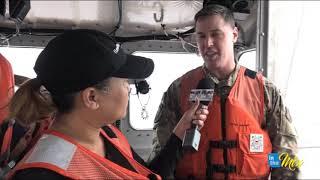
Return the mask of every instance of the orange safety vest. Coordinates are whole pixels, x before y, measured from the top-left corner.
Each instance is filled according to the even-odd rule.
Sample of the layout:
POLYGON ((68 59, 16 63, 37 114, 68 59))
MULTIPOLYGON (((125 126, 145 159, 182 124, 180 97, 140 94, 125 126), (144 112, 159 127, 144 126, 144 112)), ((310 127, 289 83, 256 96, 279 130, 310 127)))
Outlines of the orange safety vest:
POLYGON ((47 130, 51 125, 53 121, 53 120, 50 116, 49 118, 45 118, 35 124, 36 127, 35 127, 31 133, 25 133, 21 138, 17 140, 17 145, 16 143, 15 147, 11 147, 12 142, 13 138, 17 133, 18 132, 14 132, 14 124, 16 123, 14 119, 9 119, 7 128, 5 131, 1 147, 0 156, 1 161, 0 162, 0 168, 7 165, 8 162, 9 164, 9 160, 14 160, 16 164, 17 159, 22 153, 26 152, 34 146, 34 145, 41 136, 43 132, 47 130), (27 137, 31 135, 31 137, 27 137))
POLYGON ((160 176, 155 174, 145 167, 134 160, 130 146, 124 135, 116 128, 109 124, 109 127, 115 134, 117 138, 110 138, 101 128, 101 133, 109 142, 113 144, 128 161, 137 172, 131 171, 113 162, 90 151, 79 144, 69 137, 52 130, 44 134, 39 140, 34 147, 20 162, 16 167, 10 177, 17 171, 20 170, 30 168, 45 168, 72 179, 147 179, 151 176, 156 179, 161 179, 160 176))
POLYGON ((0 52, 0 122, 1 124, 6 117, 7 117, 8 113, 8 105, 10 100, 14 93, 14 77, 13 73, 12 68, 8 60, 3 56, 2 56, 0 52))
MULTIPOLYGON (((221 179, 225 178, 234 179, 254 179, 267 178, 270 172, 270 168, 268 164, 268 155, 272 150, 272 146, 267 131, 261 128, 261 124, 264 118, 264 97, 263 76, 241 66, 237 78, 228 96, 225 101, 225 106, 223 107, 220 96, 215 95, 209 105, 209 114, 204 127, 200 130, 201 138, 198 152, 185 152, 184 156, 179 162, 176 169, 176 177, 185 179, 188 178, 201 179, 205 178, 212 179, 221 179), (224 120, 225 126, 222 127, 224 120)), ((204 71, 199 67, 182 76, 181 85, 181 107, 183 113, 190 107, 189 97, 190 90, 196 88, 198 82, 205 77, 204 71)))

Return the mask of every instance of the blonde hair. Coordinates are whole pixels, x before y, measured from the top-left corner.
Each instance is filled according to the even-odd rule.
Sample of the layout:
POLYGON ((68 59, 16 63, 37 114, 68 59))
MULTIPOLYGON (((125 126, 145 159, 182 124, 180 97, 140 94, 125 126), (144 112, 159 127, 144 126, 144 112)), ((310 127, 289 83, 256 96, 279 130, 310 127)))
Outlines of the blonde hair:
POLYGON ((23 125, 29 125, 40 120, 51 116, 56 110, 56 109, 52 102, 50 94, 45 89, 37 79, 30 79, 23 83, 20 87, 15 93, 10 102, 9 107, 9 113, 8 118, 12 120, 12 118, 19 122, 23 125))

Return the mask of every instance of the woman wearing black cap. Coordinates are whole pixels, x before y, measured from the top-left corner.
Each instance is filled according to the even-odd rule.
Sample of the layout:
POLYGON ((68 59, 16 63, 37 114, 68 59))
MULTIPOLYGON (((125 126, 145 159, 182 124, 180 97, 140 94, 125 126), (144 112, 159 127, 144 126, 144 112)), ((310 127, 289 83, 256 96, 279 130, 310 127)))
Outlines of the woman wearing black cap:
MULTIPOLYGON (((64 33, 51 40, 39 56, 34 67, 37 77, 24 84, 19 90, 12 104, 23 104, 11 117, 38 117, 53 106, 56 114, 54 122, 50 130, 44 133, 35 145, 18 164, 9 177, 15 179, 63 179, 67 178, 76 179, 159 179, 160 177, 144 166, 141 160, 132 150, 124 135, 111 124, 117 120, 125 117, 127 108, 129 89, 128 79, 144 79, 153 73, 154 65, 151 59, 125 54, 112 40, 109 36, 101 32, 93 30, 72 30, 64 33), (40 87, 45 87, 51 96, 43 96, 44 91, 40 91, 40 87)), ((172 170, 176 160, 176 151, 181 150, 181 140, 186 129, 190 128, 192 122, 202 127, 208 113, 207 109, 196 110, 200 102, 196 102, 190 110, 186 112, 174 130, 171 137, 162 153, 149 164, 149 168, 160 175, 172 170)))

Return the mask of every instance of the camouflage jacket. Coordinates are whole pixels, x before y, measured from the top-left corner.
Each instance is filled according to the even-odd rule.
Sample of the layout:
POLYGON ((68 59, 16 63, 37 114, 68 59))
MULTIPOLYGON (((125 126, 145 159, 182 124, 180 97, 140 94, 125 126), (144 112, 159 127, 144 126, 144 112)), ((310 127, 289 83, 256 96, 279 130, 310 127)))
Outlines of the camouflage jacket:
MULTIPOLYGON (((264 116, 265 128, 267 131, 272 144, 272 152, 287 152, 292 156, 296 155, 297 151, 297 134, 292 122, 290 114, 283 101, 280 92, 273 83, 271 83, 268 79, 264 78, 264 99, 265 103, 264 110, 264 116)), ((154 121, 155 123, 154 127, 155 133, 153 142, 154 144, 154 148, 151 157, 153 157, 160 152, 161 149, 166 143, 175 126, 182 116, 181 110, 179 105, 180 99, 179 93, 180 91, 180 83, 181 78, 178 78, 172 83, 164 94, 154 121)), ((274 168, 271 172, 271 179, 296 179, 298 175, 299 170, 292 171, 287 168, 274 168)), ((231 74, 227 80, 219 80, 213 76, 211 76, 213 81, 217 84, 221 83, 226 84, 231 88, 236 80, 240 65, 237 65, 235 69, 231 74)))

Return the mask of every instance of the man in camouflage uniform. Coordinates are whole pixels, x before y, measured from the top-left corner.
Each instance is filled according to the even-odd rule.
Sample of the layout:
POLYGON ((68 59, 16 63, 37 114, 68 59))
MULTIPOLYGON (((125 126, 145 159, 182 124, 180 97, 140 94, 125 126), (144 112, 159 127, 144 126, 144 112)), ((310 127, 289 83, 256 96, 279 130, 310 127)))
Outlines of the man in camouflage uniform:
MULTIPOLYGON (((236 81, 240 66, 234 60, 233 44, 236 42, 238 35, 237 29, 234 25, 233 15, 229 10, 221 6, 215 5, 210 8, 205 8, 198 12, 195 17, 196 37, 200 53, 204 60, 203 68, 215 83, 215 91, 217 95, 222 96, 220 87, 228 87, 224 90, 230 91, 236 81)), ((285 106, 279 91, 271 82, 264 78, 264 117, 261 124, 261 129, 265 130, 268 134, 272 145, 272 152, 287 152, 292 156, 296 155, 297 151, 297 135, 288 110, 285 106)), ((173 129, 182 115, 180 103, 181 77, 173 82, 164 94, 155 119, 155 131, 154 148, 151 156, 157 154, 166 143, 173 129)), ((273 168, 271 171, 271 179, 296 179, 298 174, 298 169, 292 171, 287 168, 273 168)), ((177 162, 182 156, 184 151, 176 152, 177 156, 177 162)), ((174 178, 172 174, 163 178, 174 178)))

